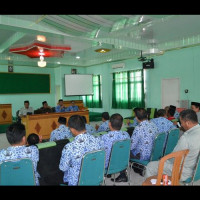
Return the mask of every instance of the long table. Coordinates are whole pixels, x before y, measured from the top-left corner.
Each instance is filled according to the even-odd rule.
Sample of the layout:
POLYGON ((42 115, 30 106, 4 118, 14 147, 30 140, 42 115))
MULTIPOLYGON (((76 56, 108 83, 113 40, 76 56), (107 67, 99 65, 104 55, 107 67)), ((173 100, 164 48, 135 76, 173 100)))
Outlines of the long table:
POLYGON ((25 125, 26 129, 26 136, 27 138, 29 134, 33 133, 37 133, 37 134, 42 136, 42 139, 49 139, 50 137, 51 132, 55 129, 58 128, 58 119, 60 116, 68 118, 67 119, 68 122, 69 117, 73 115, 78 115, 85 116, 87 120, 88 124, 89 122, 89 111, 87 110, 85 111, 68 112, 56 113, 40 114, 28 115, 25 117, 20 118, 22 119, 21 122, 25 125))

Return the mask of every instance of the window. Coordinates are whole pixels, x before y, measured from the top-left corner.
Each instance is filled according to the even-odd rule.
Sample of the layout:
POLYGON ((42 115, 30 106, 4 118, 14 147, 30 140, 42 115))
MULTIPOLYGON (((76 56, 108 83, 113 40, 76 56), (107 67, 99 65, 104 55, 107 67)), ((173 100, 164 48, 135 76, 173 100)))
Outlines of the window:
POLYGON ((131 71, 123 72, 113 73, 113 84, 112 103, 112 108, 133 109, 131 108, 138 107, 145 107, 144 98, 144 87, 143 70, 134 70, 136 71, 131 71))
POLYGON ((93 89, 94 95, 92 96, 87 96, 86 99, 86 106, 90 108, 102 108, 102 100, 101 85, 101 76, 99 75, 93 75, 93 89))

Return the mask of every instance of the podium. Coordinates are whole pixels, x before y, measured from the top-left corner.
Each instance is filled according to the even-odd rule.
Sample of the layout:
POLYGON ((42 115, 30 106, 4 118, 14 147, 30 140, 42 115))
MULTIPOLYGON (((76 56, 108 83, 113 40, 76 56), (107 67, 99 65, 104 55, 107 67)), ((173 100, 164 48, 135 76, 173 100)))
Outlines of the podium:
POLYGON ((10 104, 0 104, 0 125, 9 124, 13 123, 12 122, 12 105, 10 104))
POLYGON ((49 139, 50 137, 51 132, 57 128, 58 128, 58 119, 61 115, 61 117, 66 117, 68 122, 69 117, 73 115, 78 115, 85 116, 87 120, 88 124, 89 122, 89 111, 87 110, 83 111, 69 112, 56 113, 40 114, 28 115, 24 117, 20 118, 22 119, 21 122, 25 125, 26 129, 26 139, 30 133, 36 133, 41 136, 42 136, 42 139, 49 139))

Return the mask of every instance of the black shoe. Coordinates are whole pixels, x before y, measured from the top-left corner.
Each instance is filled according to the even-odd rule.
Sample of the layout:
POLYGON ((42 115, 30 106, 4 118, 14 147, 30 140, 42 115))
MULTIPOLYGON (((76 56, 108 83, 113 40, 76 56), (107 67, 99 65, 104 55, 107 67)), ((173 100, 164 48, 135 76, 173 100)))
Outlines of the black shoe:
MULTIPOLYGON (((115 180, 115 182, 128 182, 128 178, 126 174, 120 174, 115 180)), ((111 180, 112 181, 114 182, 114 180, 112 177, 111 180)))
POLYGON ((111 178, 111 174, 109 174, 105 177, 110 178, 111 178))

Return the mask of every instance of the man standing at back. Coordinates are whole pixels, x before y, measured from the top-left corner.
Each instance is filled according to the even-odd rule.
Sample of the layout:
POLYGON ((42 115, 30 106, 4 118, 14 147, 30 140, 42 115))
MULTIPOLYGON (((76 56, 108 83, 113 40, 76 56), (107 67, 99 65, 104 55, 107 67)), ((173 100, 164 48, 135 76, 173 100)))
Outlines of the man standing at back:
POLYGON ((73 136, 69 128, 69 127, 66 126, 66 118, 64 117, 59 117, 58 120, 58 125, 59 127, 51 132, 50 139, 50 141, 54 141, 63 139, 67 139, 73 137, 73 136))
MULTIPOLYGON (((186 109, 188 110, 183 110, 180 114, 181 127, 185 130, 184 134, 181 136, 178 142, 173 151, 174 152, 189 149, 189 152, 185 159, 181 176, 180 181, 184 181, 191 177, 192 177, 193 172, 197 159, 198 154, 200 149, 200 126, 198 123, 196 112, 190 109, 186 109)), ((147 178, 150 176, 157 175, 158 171, 158 167, 159 161, 153 161, 149 163, 148 163, 146 171, 145 178, 147 178)), ((166 175, 171 176, 173 163, 173 160, 171 159, 165 162, 163 173, 168 174, 166 175)))
MULTIPOLYGON (((123 118, 120 114, 116 113, 117 114, 113 114, 110 118, 109 125, 110 131, 106 134, 102 135, 101 139, 104 143, 104 145, 106 153, 106 157, 105 168, 107 168, 109 163, 110 156, 113 143, 117 141, 128 139, 130 139, 130 137, 128 133, 124 131, 121 131, 121 129, 123 122, 123 118)), ((125 171, 123 171, 124 173, 120 176, 117 179, 116 177, 116 182, 127 182, 128 180, 127 176, 125 171)), ((111 180, 113 180, 112 178, 111 180)))
POLYGON ((103 147, 99 141, 99 139, 91 135, 86 132, 84 119, 79 115, 74 115, 69 118, 68 123, 70 130, 74 136, 75 137, 73 141, 65 145, 62 151, 62 155, 60 160, 59 169, 64 172, 63 182, 69 185, 78 185, 78 182, 81 165, 82 157, 83 157, 85 153, 102 149, 103 147))

